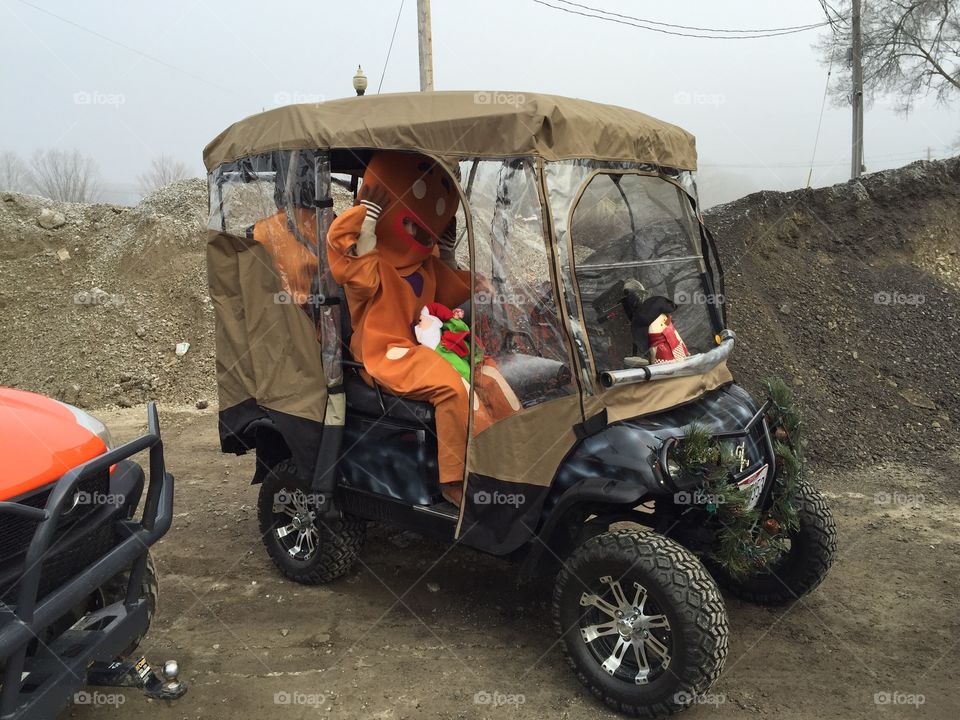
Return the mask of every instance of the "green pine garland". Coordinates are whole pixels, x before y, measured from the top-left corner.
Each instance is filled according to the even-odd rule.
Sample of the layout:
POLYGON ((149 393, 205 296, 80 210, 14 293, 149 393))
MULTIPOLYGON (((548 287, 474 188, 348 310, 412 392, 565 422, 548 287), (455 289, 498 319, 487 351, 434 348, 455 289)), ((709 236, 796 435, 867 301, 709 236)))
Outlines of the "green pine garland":
POLYGON ((718 524, 716 547, 710 557, 733 577, 742 580, 758 573, 779 559, 787 549, 786 540, 799 526, 796 504, 796 492, 803 468, 800 439, 801 421, 795 407, 792 392, 781 379, 769 379, 765 384, 771 404, 766 418, 775 439, 773 444, 778 470, 774 483, 772 503, 769 511, 763 514, 758 508, 748 509, 749 491, 741 488, 731 479, 739 463, 728 445, 717 442, 703 425, 691 424, 683 440, 670 448, 671 459, 678 464, 687 484, 700 488, 705 500, 704 509, 718 524))

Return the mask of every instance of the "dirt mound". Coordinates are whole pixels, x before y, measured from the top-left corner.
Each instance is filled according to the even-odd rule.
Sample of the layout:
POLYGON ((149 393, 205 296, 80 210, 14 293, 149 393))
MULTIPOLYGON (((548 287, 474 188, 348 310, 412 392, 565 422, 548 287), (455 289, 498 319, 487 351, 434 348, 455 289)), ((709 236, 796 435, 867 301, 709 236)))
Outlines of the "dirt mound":
POLYGON ((5 384, 40 391, 87 407, 113 403, 124 406, 153 397, 182 403, 212 396, 214 367, 213 312, 206 290, 202 228, 206 217, 206 186, 203 180, 187 180, 164 187, 133 208, 57 203, 44 198, 6 193, 0 196, 0 296, 4 341, 0 346, 0 370, 5 384), (177 343, 191 343, 186 354, 176 355, 177 343))
POLYGON ((716 235, 727 274, 730 322, 740 340, 732 365, 749 387, 756 389, 765 374, 780 374, 795 385, 806 412, 811 453, 820 460, 844 463, 871 463, 882 459, 917 460, 957 445, 954 433, 960 407, 960 221, 960 158, 916 164, 827 188, 786 193, 761 192, 707 212, 706 219, 716 235))
MULTIPOLYGON (((782 193, 762 192, 710 210, 705 217, 716 235, 727 272, 730 323, 740 337, 733 364, 739 378, 755 391, 765 375, 778 374, 795 384, 808 419, 811 454, 820 460, 845 464, 871 463, 883 459, 918 459, 954 446, 953 434, 960 409, 960 330, 960 159, 912 165, 829 188, 782 193)), ((202 179, 168 185, 132 208, 65 204, 31 196, 0 193, 0 383, 50 394, 84 406, 127 405, 155 398, 167 403, 191 403, 216 396, 212 306, 207 295, 204 256, 207 192, 202 179)))
MULTIPOLYGON (((87 408, 114 404, 124 407, 154 398, 167 403, 213 402, 216 396, 213 308, 207 292, 205 252, 207 213, 207 186, 201 178, 172 183, 147 196, 135 207, 60 203, 34 196, 0 192, 0 323, 4 341, 0 346, 0 380, 1 384, 39 391, 87 408)), ((346 191, 335 187, 335 199, 342 205, 346 191)))

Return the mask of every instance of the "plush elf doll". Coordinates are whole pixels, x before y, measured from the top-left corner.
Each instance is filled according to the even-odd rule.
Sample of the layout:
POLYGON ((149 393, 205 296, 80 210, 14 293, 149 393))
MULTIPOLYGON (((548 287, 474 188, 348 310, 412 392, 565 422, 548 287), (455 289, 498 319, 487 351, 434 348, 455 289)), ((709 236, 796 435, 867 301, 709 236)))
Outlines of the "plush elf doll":
POLYGON ((676 304, 664 296, 652 296, 643 301, 632 318, 632 324, 634 328, 638 326, 646 328, 650 359, 652 363, 661 363, 684 359, 690 355, 689 351, 673 324, 671 315, 677 308, 676 304))
MULTIPOLYGON (((449 362, 468 383, 471 375, 469 358, 470 350, 470 330, 464 319, 464 311, 458 308, 453 310, 440 303, 429 303, 422 308, 418 323, 414 328, 415 336, 420 344, 433 349, 449 362)), ((475 350, 475 362, 482 360, 482 354, 475 350)))
POLYGON ((638 367, 652 363, 668 362, 685 358, 690 354, 684 342, 673 324, 671 315, 678 306, 665 296, 648 296, 644 287, 638 282, 630 280, 624 286, 623 307, 631 323, 631 332, 634 343, 634 356, 625 358, 625 367, 638 367), (648 358, 638 354, 643 348, 648 348, 648 358))

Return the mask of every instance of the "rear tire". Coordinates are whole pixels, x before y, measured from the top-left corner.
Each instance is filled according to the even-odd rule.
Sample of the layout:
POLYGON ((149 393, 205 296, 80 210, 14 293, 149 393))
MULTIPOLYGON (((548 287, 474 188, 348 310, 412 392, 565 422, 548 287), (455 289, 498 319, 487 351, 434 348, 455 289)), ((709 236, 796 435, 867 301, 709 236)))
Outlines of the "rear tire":
POLYGON ((809 482, 799 481, 797 488, 797 506, 799 521, 799 529, 790 535, 790 547, 787 553, 774 567, 742 580, 733 578, 721 568, 712 566, 711 571, 719 584, 740 599, 763 606, 782 605, 796 600, 814 590, 823 580, 832 564, 837 544, 836 529, 832 514, 824 497, 809 482))
POLYGON ((364 543, 366 532, 366 522, 346 513, 334 520, 323 519, 317 503, 313 501, 308 483, 300 478, 292 461, 287 459, 277 464, 263 480, 258 497, 258 519, 263 542, 272 561, 285 576, 299 583, 311 585, 330 582, 345 575, 353 568, 364 543))
POLYGON ((637 717, 662 718, 688 707, 704 694, 719 677, 728 651, 728 620, 719 590, 698 559, 683 547, 656 533, 625 530, 602 533, 586 541, 569 556, 557 578, 553 599, 553 615, 557 631, 563 641, 564 654, 579 680, 599 699, 618 712, 637 717))

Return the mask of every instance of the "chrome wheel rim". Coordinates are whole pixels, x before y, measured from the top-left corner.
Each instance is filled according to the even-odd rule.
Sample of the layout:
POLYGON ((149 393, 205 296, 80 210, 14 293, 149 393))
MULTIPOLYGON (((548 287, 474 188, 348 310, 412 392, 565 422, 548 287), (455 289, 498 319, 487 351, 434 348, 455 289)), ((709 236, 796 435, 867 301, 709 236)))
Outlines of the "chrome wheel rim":
POLYGON ((596 592, 583 592, 579 604, 588 610, 580 617, 580 636, 590 652, 607 674, 637 685, 647 685, 668 670, 671 658, 672 634, 668 618, 660 610, 644 586, 636 581, 629 585, 629 598, 620 580, 609 576, 602 576, 596 592))
POLYGON ((309 560, 316 552, 319 545, 320 535, 315 523, 317 512, 310 507, 306 494, 301 490, 292 490, 284 489, 276 494, 273 505, 273 510, 275 517, 274 532, 278 541, 292 558, 299 561, 309 560))

